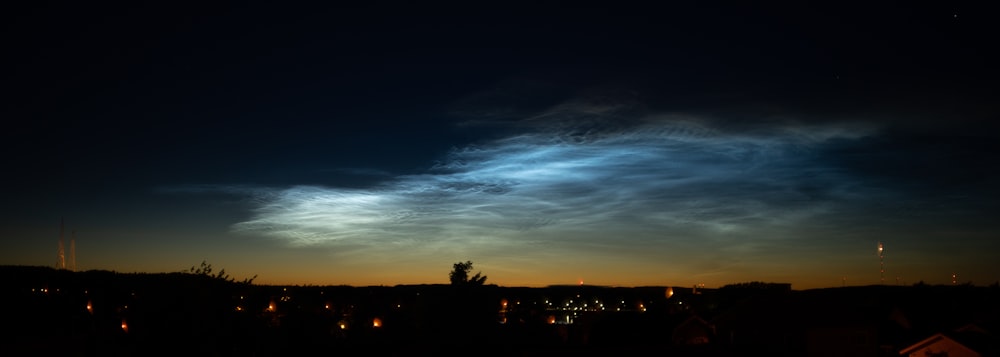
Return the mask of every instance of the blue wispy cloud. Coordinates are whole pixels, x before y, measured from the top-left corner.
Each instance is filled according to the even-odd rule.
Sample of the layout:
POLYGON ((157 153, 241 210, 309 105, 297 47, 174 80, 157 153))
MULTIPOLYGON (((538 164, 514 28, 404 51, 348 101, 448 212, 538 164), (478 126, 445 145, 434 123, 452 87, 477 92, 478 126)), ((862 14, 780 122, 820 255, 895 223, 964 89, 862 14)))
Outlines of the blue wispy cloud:
POLYGON ((274 237, 294 246, 350 247, 356 253, 407 247, 414 254, 444 249, 474 249, 500 255, 505 251, 557 248, 563 250, 624 249, 632 243, 686 245, 714 244, 732 251, 746 251, 768 240, 746 240, 757 233, 780 238, 782 229, 832 212, 845 202, 870 198, 868 189, 851 174, 822 160, 823 148, 875 134, 874 128, 848 123, 788 123, 730 130, 712 124, 711 120, 679 115, 643 116, 616 123, 616 119, 628 113, 612 105, 586 105, 566 104, 518 122, 523 133, 454 149, 439 163, 429 163, 424 173, 396 176, 364 188, 301 186, 273 189, 255 209, 253 217, 232 227, 237 232, 274 237))
POLYGON ((322 249, 330 253, 329 264, 355 272, 357 267, 405 270, 415 275, 432 274, 449 261, 473 259, 500 281, 535 281, 542 276, 562 282, 584 274, 619 283, 623 270, 646 281, 713 281, 721 283, 752 279, 821 279, 819 285, 839 283, 842 276, 870 276, 872 248, 878 240, 891 240, 896 273, 905 275, 929 264, 990 264, 983 254, 996 244, 975 229, 996 229, 987 212, 996 211, 996 189, 989 184, 996 175, 987 143, 947 136, 928 147, 920 134, 901 131, 890 122, 871 120, 734 118, 680 113, 652 115, 634 105, 610 99, 585 102, 571 102, 509 118, 473 118, 458 125, 498 128, 492 138, 458 146, 412 174, 353 168, 334 171, 353 176, 373 172, 351 186, 321 185, 282 186, 214 185, 175 187, 170 191, 237 194, 251 210, 248 218, 230 226, 235 234, 270 238, 290 248, 322 249), (941 261, 925 259, 931 252, 969 246, 969 251, 941 261))

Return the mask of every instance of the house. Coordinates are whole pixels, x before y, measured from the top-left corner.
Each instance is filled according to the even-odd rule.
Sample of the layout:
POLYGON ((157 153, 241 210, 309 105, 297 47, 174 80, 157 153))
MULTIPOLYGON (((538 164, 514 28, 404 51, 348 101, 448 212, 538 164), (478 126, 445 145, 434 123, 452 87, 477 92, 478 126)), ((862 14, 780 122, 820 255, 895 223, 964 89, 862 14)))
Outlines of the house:
POLYGON ((900 356, 921 357, 980 357, 982 355, 976 351, 941 333, 938 333, 927 338, 899 351, 900 356))
POLYGON ((714 333, 714 327, 703 319, 693 314, 673 328, 671 336, 671 342, 675 345, 700 345, 709 343, 714 333))

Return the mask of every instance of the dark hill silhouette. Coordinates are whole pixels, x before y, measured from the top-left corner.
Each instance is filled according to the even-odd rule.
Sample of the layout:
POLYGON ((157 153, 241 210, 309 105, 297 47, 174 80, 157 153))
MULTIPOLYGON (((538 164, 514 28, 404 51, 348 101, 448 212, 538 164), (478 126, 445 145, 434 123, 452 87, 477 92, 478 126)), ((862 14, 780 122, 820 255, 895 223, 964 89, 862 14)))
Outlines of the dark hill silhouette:
POLYGON ((216 274, 170 273, 121 273, 106 271, 73 272, 42 267, 0 266, 4 287, 1 298, 6 311, 9 342, 0 348, 2 355, 39 355, 38 346, 47 346, 42 355, 157 355, 264 356, 347 350, 378 355, 487 353, 494 355, 599 355, 656 351, 671 355, 728 356, 767 353, 774 355, 888 355, 938 332, 965 331, 956 338, 982 349, 995 351, 1000 287, 948 286, 865 286, 794 291, 784 284, 737 284, 718 289, 703 289, 655 287, 554 286, 538 288, 438 284, 387 286, 273 286, 238 282, 216 274))

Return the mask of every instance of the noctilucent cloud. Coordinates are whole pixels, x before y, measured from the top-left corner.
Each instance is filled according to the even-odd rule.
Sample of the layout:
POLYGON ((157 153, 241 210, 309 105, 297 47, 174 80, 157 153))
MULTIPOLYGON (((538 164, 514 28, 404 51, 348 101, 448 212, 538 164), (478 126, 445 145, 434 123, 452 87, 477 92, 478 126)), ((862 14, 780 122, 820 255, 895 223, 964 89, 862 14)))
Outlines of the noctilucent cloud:
MULTIPOLYGON (((251 219, 233 225, 233 231, 264 234, 297 246, 340 245, 375 247, 403 244, 408 251, 430 253, 445 243, 464 250, 522 250, 531 246, 573 251, 575 246, 630 246, 640 252, 645 244, 685 246, 716 237, 720 246, 704 248, 746 250, 772 245, 752 237, 814 221, 826 220, 844 210, 898 194, 888 187, 877 187, 871 180, 834 163, 828 151, 833 148, 849 146, 868 136, 877 135, 877 130, 847 123, 770 126, 755 132, 728 132, 688 117, 661 116, 638 119, 636 124, 618 128, 557 126, 528 128, 524 133, 453 150, 439 163, 427 163, 426 173, 389 177, 366 188, 299 186, 278 189, 246 188, 261 199, 251 219)), ((568 122, 578 115, 593 116, 600 113, 566 110, 560 114, 568 122)), ((792 233, 776 241, 795 240, 792 233)))
MULTIPOLYGON (((428 162, 422 173, 383 177, 364 188, 296 184, 290 187, 208 186, 176 187, 177 191, 226 192, 253 198, 252 216, 231 226, 233 234, 271 237, 293 247, 312 247, 329 251, 333 260, 378 262, 417 260, 423 264, 471 255, 490 268, 516 276, 527 261, 572 268, 582 279, 640 284, 633 275, 660 274, 665 281, 717 281, 719 276, 753 279, 755 275, 793 279, 800 274, 823 274, 828 285, 874 268, 877 241, 906 247, 908 235, 925 219, 944 220, 974 206, 952 198, 920 197, 929 190, 913 191, 913 187, 928 184, 923 176, 886 178, 877 171, 855 167, 859 152, 869 152, 873 142, 885 141, 887 134, 875 124, 856 121, 742 123, 725 125, 716 120, 676 114, 641 115, 617 106, 572 102, 508 124, 517 130, 508 136, 453 149, 438 162, 428 162), (823 272, 839 260, 856 261, 857 267, 823 272), (603 261, 613 261, 614 269, 603 267, 603 261)), ((891 258, 892 268, 921 266, 925 255, 904 252, 891 258)), ((976 237, 954 232, 941 235, 941 240, 964 240, 976 237)), ((900 153, 876 152, 889 160, 900 153)), ((865 283, 874 283, 875 274, 868 274, 865 283)), ((990 245, 972 240, 970 245, 990 245)))

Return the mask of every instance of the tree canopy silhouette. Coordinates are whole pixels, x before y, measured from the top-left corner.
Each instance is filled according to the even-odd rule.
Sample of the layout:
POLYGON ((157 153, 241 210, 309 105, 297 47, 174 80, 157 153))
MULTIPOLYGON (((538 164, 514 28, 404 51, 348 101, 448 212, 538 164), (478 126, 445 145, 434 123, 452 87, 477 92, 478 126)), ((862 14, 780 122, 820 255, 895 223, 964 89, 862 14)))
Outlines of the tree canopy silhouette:
POLYGON ((480 271, 470 278, 469 273, 472 269, 473 262, 469 261, 464 262, 458 262, 453 265, 453 269, 449 276, 452 285, 483 285, 488 277, 484 275, 481 275, 480 271))
MULTIPOLYGON (((229 275, 225 273, 225 269, 221 269, 217 274, 212 274, 213 269, 211 265, 205 261, 202 261, 200 267, 191 266, 187 273, 190 274, 205 276, 211 278, 218 279, 230 282, 235 282, 235 279, 230 277, 229 275)), ((245 284, 250 285, 254 279, 256 279, 257 275, 254 275, 254 277, 244 279, 241 283, 245 284)))

